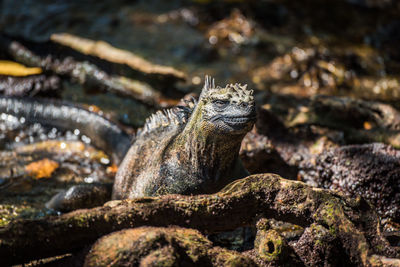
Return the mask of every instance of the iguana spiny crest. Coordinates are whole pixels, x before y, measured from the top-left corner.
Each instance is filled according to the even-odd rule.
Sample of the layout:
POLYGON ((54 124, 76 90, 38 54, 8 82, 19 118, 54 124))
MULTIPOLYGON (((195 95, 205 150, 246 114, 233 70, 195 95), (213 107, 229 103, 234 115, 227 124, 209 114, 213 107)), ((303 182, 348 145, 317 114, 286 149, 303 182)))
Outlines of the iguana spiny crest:
POLYGON ((247 89, 247 85, 231 84, 224 87, 215 86, 214 79, 206 76, 205 84, 198 101, 188 101, 184 107, 180 106, 152 115, 146 122, 143 128, 139 130, 135 140, 120 166, 114 183, 113 198, 118 199, 141 197, 172 193, 184 194, 201 193, 211 193, 217 191, 233 180, 244 177, 248 174, 238 157, 241 142, 244 136, 252 127, 255 121, 255 107, 252 90, 247 89))
POLYGON ((215 86, 215 80, 209 77, 211 76, 206 76, 205 83, 201 96, 201 100, 208 99, 228 101, 239 104, 244 103, 248 104, 254 101, 253 96, 253 90, 247 89, 247 85, 235 84, 229 84, 225 86, 227 87, 222 88, 219 86, 215 86))

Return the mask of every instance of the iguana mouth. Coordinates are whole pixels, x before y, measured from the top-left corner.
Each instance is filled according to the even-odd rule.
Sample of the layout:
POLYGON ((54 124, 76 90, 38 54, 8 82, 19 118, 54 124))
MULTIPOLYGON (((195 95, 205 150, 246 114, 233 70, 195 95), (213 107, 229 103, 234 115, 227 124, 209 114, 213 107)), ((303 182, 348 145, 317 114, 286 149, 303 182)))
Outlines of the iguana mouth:
POLYGON ((238 125, 247 124, 247 123, 255 121, 256 117, 254 116, 249 117, 247 116, 242 116, 238 117, 223 117, 222 121, 223 120, 226 123, 232 125, 238 125))

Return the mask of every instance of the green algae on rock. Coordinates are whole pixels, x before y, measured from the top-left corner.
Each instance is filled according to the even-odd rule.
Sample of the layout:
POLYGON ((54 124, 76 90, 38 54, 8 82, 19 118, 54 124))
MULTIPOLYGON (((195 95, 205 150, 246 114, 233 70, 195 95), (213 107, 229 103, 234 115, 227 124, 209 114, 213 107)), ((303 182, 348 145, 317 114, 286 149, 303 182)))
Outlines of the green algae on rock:
MULTIPOLYGON (((303 183, 284 179, 272 173, 252 176, 233 182, 216 194, 191 196, 171 195, 158 197, 108 202, 104 206, 86 210, 79 210, 56 217, 35 220, 15 222, 0 231, 0 255, 10 264, 47 256, 63 254, 68 251, 90 244, 103 235, 119 230, 143 226, 163 226, 174 225, 193 228, 205 233, 214 233, 252 224, 256 216, 261 214, 266 218, 270 217, 307 227, 313 223, 322 224, 337 241, 336 245, 341 247, 342 255, 353 264, 361 266, 376 266, 391 257, 398 256, 382 235, 378 217, 370 205, 361 199, 353 200, 323 189, 314 188, 303 183)), ((400 263, 399 259, 390 259, 394 262, 400 263)))
POLYGON ((86 258, 84 266, 88 267, 93 266, 103 266, 113 264, 120 266, 155 266, 177 266, 181 265, 190 266, 257 266, 252 260, 237 252, 212 246, 212 243, 197 230, 174 227, 167 228, 159 227, 138 227, 140 228, 128 229, 112 233, 99 239, 92 247, 86 258))

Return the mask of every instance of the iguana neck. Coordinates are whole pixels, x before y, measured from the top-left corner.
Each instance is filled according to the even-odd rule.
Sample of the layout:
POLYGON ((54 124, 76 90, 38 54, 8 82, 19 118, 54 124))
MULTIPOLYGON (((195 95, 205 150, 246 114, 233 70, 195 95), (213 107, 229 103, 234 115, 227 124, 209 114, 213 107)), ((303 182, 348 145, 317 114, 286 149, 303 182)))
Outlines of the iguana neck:
POLYGON ((202 105, 200 101, 196 107, 182 133, 177 136, 176 142, 180 147, 184 146, 184 150, 180 149, 180 157, 186 159, 193 168, 193 169, 201 171, 203 176, 218 180, 221 176, 225 176, 228 171, 233 169, 239 154, 240 145, 244 135, 225 135, 216 133, 212 131, 207 127, 201 112, 202 105))

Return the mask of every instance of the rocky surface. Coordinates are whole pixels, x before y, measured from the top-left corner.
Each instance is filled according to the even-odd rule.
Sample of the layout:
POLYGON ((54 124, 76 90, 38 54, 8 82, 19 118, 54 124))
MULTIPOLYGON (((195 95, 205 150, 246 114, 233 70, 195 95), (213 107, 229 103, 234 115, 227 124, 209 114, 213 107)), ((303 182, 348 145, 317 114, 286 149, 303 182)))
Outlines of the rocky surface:
POLYGON ((334 149, 327 150, 316 157, 315 165, 310 165, 309 168, 305 167, 301 174, 304 180, 315 184, 320 187, 336 190, 344 193, 349 196, 361 196, 366 199, 377 208, 380 214, 384 218, 391 218, 396 221, 400 221, 400 185, 398 182, 400 177, 400 173, 398 173, 400 161, 400 152, 392 147, 379 143, 372 144, 344 146, 334 149))
MULTIPOLYGON (((0 113, 0 156, 4 164, 0 164, 0 217, 3 258, 9 259, 7 232, 14 226, 18 233, 27 233, 23 241, 10 250, 20 252, 28 259, 52 257, 36 264, 82 264, 89 249, 100 236, 127 227, 150 227, 149 232, 158 235, 153 252, 151 242, 142 242, 150 247, 147 255, 135 256, 133 261, 151 265, 154 258, 174 265, 180 256, 194 264, 196 255, 211 265, 229 265, 225 255, 261 266, 333 266, 338 265, 399 266, 396 256, 382 248, 391 248, 377 240, 376 236, 387 238, 395 251, 400 247, 398 160, 399 136, 399 82, 400 62, 398 29, 400 7, 396 1, 274 1, 209 1, 205 0, 154 2, 121 0, 110 2, 77 1, 50 3, 46 0, 28 1, 5 0, 0 3, 0 32, 26 48, 14 52, 33 52, 23 61, 27 67, 43 67, 42 72, 24 77, 7 74, 0 78, 0 93, 30 96, 36 94, 60 98, 85 105, 90 110, 121 122, 126 132, 133 133, 157 107, 175 105, 183 94, 199 94, 203 75, 208 74, 225 83, 249 83, 259 108, 257 125, 245 138, 240 151, 243 162, 251 173, 275 172, 286 178, 306 182, 313 188, 304 205, 295 206, 305 185, 293 182, 288 190, 282 181, 280 194, 265 188, 270 182, 256 183, 252 190, 264 189, 260 194, 239 194, 235 189, 245 189, 243 184, 237 185, 231 193, 246 197, 227 200, 224 192, 218 195, 219 202, 210 196, 198 198, 198 202, 177 196, 165 197, 162 207, 152 198, 47 218, 55 213, 44 207, 44 203, 66 186, 110 182, 117 169, 110 156, 90 146, 87 138, 75 129, 66 131, 28 122, 0 113), (164 65, 182 71, 187 78, 186 82, 169 83, 155 75, 138 75, 127 65, 133 53, 155 66, 164 65), (196 253, 190 254, 187 249, 187 240, 176 235, 177 231, 188 231, 196 237, 196 253), (165 215, 170 206, 176 208, 168 215, 182 212, 180 219, 167 222, 184 227, 171 229, 162 224, 171 218, 165 215), (331 189, 329 199, 336 199, 334 205, 322 207, 319 196, 331 189), (39 236, 30 236, 26 229, 36 229, 39 236), (117 219, 117 213, 124 218, 124 210, 130 214, 126 220, 117 219), (344 211, 346 219, 335 220, 344 211), (243 211, 250 216, 245 218, 237 214, 243 211), (248 207, 249 202, 264 205, 248 207), (124 50, 115 57, 107 52, 120 52, 124 50), (12 221, 16 218, 35 221, 12 221), (265 208, 276 203, 272 211, 265 208), (160 245, 161 238, 169 241, 160 245), (215 248, 216 243, 225 248, 215 248), (293 212, 301 207, 301 213, 293 212), (23 247, 32 240, 31 246, 23 247)), ((17 60, 8 49, 1 42, 0 60, 17 60)), ((123 238, 125 230, 114 235, 123 238)))
MULTIPOLYGON (((193 228, 205 233, 213 233, 254 224, 257 217, 272 217, 304 227, 317 224, 329 229, 328 238, 322 233, 321 241, 333 239, 337 241, 337 247, 343 260, 359 266, 382 266, 384 262, 390 261, 399 265, 398 252, 383 238, 379 225, 379 219, 371 206, 361 198, 353 199, 338 195, 330 191, 313 188, 300 182, 287 180, 273 174, 263 174, 250 176, 232 183, 216 194, 191 196, 170 195, 154 198, 143 198, 108 202, 103 206, 88 210, 79 210, 56 217, 16 222, 1 230, 0 235, 1 242, 0 255, 10 264, 47 256, 64 254, 92 243, 101 236, 121 229, 145 226, 162 226, 175 225, 187 228, 193 228)), ((286 252, 289 248, 286 242, 276 230, 269 231, 266 223, 260 223, 254 251, 247 252, 263 264, 278 263, 289 255, 286 252)), ((120 235, 136 236, 138 232, 145 240, 153 235, 142 234, 139 229, 113 234, 97 244, 92 260, 96 260, 97 254, 110 245, 115 246, 114 252, 118 255, 120 238, 114 238, 120 235)), ((128 260, 131 255, 133 261, 140 261, 148 256, 165 255, 168 261, 174 260, 168 247, 157 251, 158 238, 154 238, 155 243, 150 242, 150 247, 156 246, 155 252, 141 256, 135 256, 135 252, 129 253, 128 260)), ((319 236, 309 235, 309 231, 305 231, 301 236, 313 243, 319 236)), ((209 243, 203 239, 198 245, 207 249, 209 243)), ((305 262, 319 261, 318 256, 313 259, 304 258, 305 262)), ((170 235, 167 232, 160 237, 170 235)), ((236 252, 230 252, 235 258, 236 252)), ((182 242, 178 236, 177 243, 182 242)), ((223 258, 224 252, 218 255, 223 258)), ((196 244, 190 244, 191 249, 196 244)), ((147 246, 147 242, 142 243, 147 246)))

